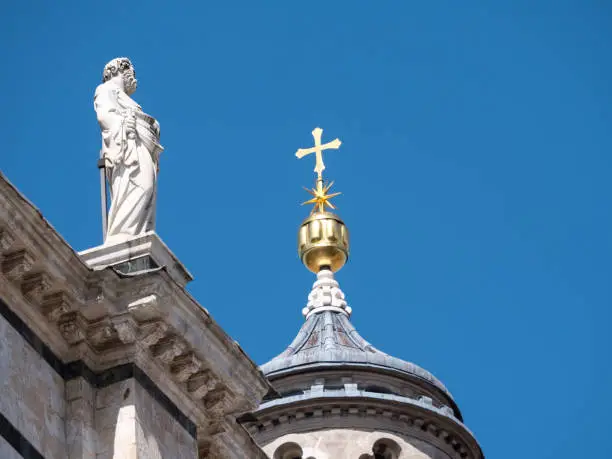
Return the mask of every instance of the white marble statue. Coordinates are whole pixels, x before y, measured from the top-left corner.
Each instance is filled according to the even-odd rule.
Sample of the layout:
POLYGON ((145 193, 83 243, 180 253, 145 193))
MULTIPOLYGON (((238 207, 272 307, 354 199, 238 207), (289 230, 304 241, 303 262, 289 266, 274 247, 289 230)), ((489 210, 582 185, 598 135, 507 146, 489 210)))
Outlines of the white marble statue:
POLYGON ((105 65, 103 73, 103 83, 95 89, 94 105, 102 133, 102 149, 101 153, 110 190, 111 202, 108 214, 105 238, 105 244, 122 241, 154 229, 155 216, 156 187, 159 156, 163 149, 159 142, 160 127, 156 120, 142 111, 141 107, 130 97, 137 87, 134 68, 129 58, 116 58, 105 65))

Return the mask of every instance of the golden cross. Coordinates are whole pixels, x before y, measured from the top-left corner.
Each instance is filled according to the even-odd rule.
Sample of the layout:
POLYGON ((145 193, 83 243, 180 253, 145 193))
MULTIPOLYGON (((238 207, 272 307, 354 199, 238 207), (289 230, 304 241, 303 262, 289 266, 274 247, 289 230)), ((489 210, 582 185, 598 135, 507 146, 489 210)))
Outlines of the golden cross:
POLYGON ((317 126, 312 132, 316 146, 310 148, 304 149, 301 148, 297 150, 296 157, 300 159, 308 154, 315 153, 316 159, 315 169, 314 170, 318 176, 318 181, 322 181, 322 173, 325 168, 323 161, 323 151, 329 149, 338 149, 342 142, 337 138, 334 140, 325 144, 321 145, 321 137, 323 130, 317 126))
POLYGON ((339 192, 328 194, 328 191, 332 188, 333 183, 324 184, 322 173, 325 168, 322 155, 323 151, 329 149, 338 149, 342 142, 337 138, 332 141, 322 145, 321 142, 322 129, 317 127, 311 132, 314 138, 315 146, 307 149, 298 149, 296 153, 297 158, 300 159, 308 154, 315 153, 316 162, 314 171, 317 173, 316 187, 311 190, 305 189, 314 197, 302 204, 315 204, 311 213, 325 211, 326 206, 335 209, 335 205, 331 204, 330 199, 340 194, 339 192))

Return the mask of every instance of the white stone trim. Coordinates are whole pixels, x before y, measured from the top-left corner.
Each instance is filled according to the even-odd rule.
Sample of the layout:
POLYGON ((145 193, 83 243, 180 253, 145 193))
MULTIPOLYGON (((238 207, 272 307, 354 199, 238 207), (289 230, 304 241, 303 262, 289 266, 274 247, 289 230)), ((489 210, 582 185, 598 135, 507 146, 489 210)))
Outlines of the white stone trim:
POLYGON ((352 310, 345 300, 345 296, 334 277, 334 273, 330 270, 324 269, 317 273, 317 279, 314 283, 311 291, 308 297, 308 301, 306 307, 301 311, 307 320, 313 313, 329 310, 340 312, 350 317, 352 310))

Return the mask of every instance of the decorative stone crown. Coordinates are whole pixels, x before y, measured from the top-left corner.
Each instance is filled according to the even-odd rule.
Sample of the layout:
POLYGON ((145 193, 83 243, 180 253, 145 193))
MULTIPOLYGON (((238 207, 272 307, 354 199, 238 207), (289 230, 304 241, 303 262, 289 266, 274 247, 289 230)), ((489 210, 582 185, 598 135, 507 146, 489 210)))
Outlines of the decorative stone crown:
POLYGON ((307 305, 302 312, 306 319, 312 314, 328 310, 344 313, 349 318, 352 310, 345 300, 345 295, 339 287, 339 283, 334 279, 334 275, 332 271, 328 269, 323 269, 317 273, 317 279, 314 283, 311 291, 308 297, 308 301, 307 305))

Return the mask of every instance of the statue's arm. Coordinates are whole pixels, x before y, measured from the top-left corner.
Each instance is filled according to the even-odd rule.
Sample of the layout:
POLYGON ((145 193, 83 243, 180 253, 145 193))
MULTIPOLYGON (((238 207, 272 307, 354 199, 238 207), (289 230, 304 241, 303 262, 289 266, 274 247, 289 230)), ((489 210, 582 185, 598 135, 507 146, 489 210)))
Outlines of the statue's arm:
POLYGON ((123 119, 122 115, 118 112, 118 106, 116 94, 114 93, 112 89, 100 85, 96 90, 94 98, 94 106, 99 124, 102 131, 118 132, 123 119))
POLYGON ((116 94, 114 90, 103 84, 99 86, 96 90, 94 98, 94 106, 99 124, 101 129, 102 143, 102 157, 105 159, 107 167, 112 167, 115 162, 122 156, 124 115, 120 112, 116 94))

